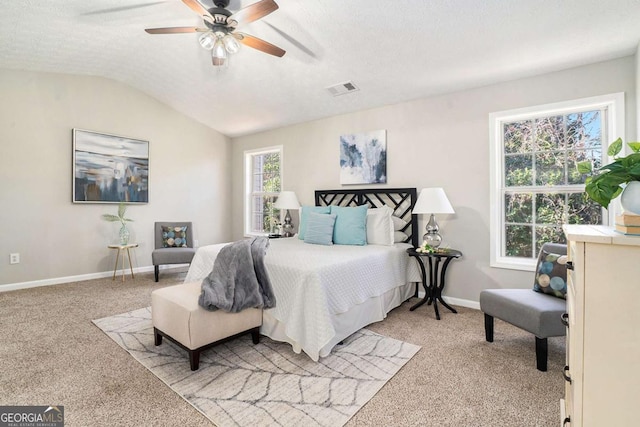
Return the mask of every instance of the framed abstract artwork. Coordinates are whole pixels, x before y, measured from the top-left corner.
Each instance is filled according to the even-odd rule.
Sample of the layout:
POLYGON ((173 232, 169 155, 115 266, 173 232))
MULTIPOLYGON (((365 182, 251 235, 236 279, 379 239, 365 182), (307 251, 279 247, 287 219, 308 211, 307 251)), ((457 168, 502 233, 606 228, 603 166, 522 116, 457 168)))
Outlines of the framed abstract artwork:
POLYGON ((149 142, 131 138, 77 129, 73 129, 73 203, 148 203, 149 153, 149 142))
POLYGON ((340 184, 378 184, 387 182, 386 157, 387 159, 386 142, 386 130, 379 130, 370 132, 355 134, 340 135, 340 184))

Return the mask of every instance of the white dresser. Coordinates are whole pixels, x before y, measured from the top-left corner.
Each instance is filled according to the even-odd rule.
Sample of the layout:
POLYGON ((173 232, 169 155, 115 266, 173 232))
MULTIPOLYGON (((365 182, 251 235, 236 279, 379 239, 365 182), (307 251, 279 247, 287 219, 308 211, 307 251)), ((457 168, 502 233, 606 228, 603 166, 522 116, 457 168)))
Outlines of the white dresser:
POLYGON ((606 427, 640 426, 640 237, 627 236, 614 232, 611 227, 580 225, 564 225, 564 231, 568 241, 568 256, 574 270, 568 272, 567 307, 567 357, 565 397, 561 402, 561 424, 565 426, 606 427))

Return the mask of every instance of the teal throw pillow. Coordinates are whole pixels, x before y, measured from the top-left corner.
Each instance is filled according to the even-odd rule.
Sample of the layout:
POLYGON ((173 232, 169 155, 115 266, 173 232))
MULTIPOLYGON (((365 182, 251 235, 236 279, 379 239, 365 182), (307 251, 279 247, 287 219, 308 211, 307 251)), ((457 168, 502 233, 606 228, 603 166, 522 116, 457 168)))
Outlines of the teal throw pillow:
POLYGON ((337 216, 333 214, 320 214, 311 212, 308 214, 304 242, 307 243, 323 245, 333 245, 333 240, 332 242, 335 221, 337 216))
POLYGON ((566 271, 567 255, 557 254, 541 250, 539 256, 537 265, 534 286, 532 290, 561 298, 566 299, 567 284, 566 271))
POLYGON ((306 225, 308 216, 310 212, 321 214, 330 214, 330 206, 302 206, 301 210, 300 219, 300 224, 298 233, 298 237, 301 241, 305 239, 306 225))
POLYGON ((187 226, 177 227, 162 226, 162 239, 164 248, 175 247, 188 247, 187 238, 187 226))
POLYGON ((331 206, 331 213, 336 215, 333 237, 333 243, 343 245, 367 245, 367 239, 366 230, 367 204, 362 206, 352 207, 331 206))

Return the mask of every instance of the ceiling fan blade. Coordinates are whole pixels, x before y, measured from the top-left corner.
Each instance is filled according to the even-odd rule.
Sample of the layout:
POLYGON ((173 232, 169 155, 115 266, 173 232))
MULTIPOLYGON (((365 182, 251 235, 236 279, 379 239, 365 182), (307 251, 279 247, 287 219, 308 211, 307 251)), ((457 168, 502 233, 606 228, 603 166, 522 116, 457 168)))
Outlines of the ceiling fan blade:
POLYGON ((167 28, 157 28, 145 29, 146 32, 150 34, 168 34, 187 33, 202 32, 206 32, 207 30, 206 28, 186 27, 171 27, 167 28))
POLYGON ((279 34, 296 47, 305 53, 309 56, 313 58, 317 57, 314 52, 299 41, 294 38, 285 32, 265 21, 265 24, 270 27, 279 34))
POLYGON ((198 14, 204 17, 207 17, 213 21, 213 19, 206 8, 196 0, 182 0, 185 5, 186 5, 198 14))
POLYGON ((93 11, 81 14, 82 16, 119 12, 143 8, 147 7, 161 4, 166 3, 166 0, 160 0, 162 1, 157 1, 150 3, 145 3, 116 7, 98 10, 93 11))
POLYGON ((286 52, 286 51, 274 45, 256 37, 243 33, 234 33, 234 36, 243 44, 250 47, 261 51, 265 53, 273 55, 278 57, 282 57, 286 52))
POLYGON ((235 13, 229 18, 236 21, 241 24, 249 23, 257 20, 271 13, 279 8, 275 1, 271 0, 262 0, 244 8, 235 13))

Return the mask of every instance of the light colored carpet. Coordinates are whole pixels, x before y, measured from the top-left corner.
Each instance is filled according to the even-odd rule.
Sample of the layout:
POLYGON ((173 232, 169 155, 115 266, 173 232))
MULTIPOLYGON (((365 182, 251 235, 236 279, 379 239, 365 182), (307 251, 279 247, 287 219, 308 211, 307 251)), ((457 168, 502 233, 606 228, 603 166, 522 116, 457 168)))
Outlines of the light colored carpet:
MULTIPOLYGON (((162 270, 159 283, 153 282, 153 273, 140 274, 124 282, 108 278, 0 293, 0 405, 65 405, 65 426, 152 426, 211 427, 211 422, 117 345, 93 324, 92 320, 127 312, 150 305, 152 290, 182 282, 187 272, 183 270, 162 270)), ((563 396, 564 382, 561 373, 564 363, 565 337, 549 339, 549 371, 544 373, 535 370, 534 336, 496 319, 494 343, 487 343, 484 338, 483 314, 476 310, 457 307, 459 315, 441 309, 442 320, 436 321, 432 307, 424 306, 410 313, 414 299, 392 311, 385 320, 366 327, 374 332, 421 346, 421 350, 365 405, 347 422, 346 427, 377 426, 507 426, 511 427, 558 426, 560 421, 559 399, 563 396)))
POLYGON ((255 346, 248 334, 210 349, 202 353, 199 371, 190 370, 186 351, 165 339, 161 346, 155 346, 151 318, 151 308, 142 309, 93 321, 99 328, 188 402, 219 426, 315 426, 338 427, 343 425, 393 377, 416 353, 421 347, 377 334, 364 329, 351 336, 328 356, 316 363, 304 354, 294 354, 290 345, 273 341, 265 337, 255 346))

